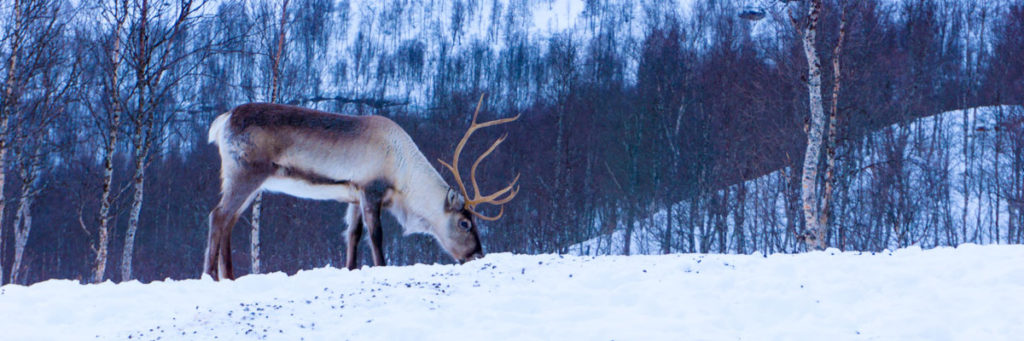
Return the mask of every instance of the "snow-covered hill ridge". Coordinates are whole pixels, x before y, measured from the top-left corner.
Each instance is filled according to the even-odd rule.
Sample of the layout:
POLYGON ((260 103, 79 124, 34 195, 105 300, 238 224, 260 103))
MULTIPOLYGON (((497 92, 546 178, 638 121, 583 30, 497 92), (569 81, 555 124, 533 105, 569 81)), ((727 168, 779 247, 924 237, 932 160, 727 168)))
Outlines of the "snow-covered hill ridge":
POLYGON ((52 280, 27 287, 10 285, 0 288, 0 332, 5 340, 154 340, 270 339, 275 340, 437 340, 462 339, 569 340, 790 339, 903 339, 998 340, 1024 336, 1024 268, 1024 246, 963 246, 959 248, 904 249, 878 254, 830 251, 791 255, 695 255, 573 257, 569 256, 493 254, 461 266, 448 265, 366 268, 356 271, 324 268, 286 276, 281 273, 245 276, 235 281, 190 280, 161 282, 84 285, 65 280, 52 280))

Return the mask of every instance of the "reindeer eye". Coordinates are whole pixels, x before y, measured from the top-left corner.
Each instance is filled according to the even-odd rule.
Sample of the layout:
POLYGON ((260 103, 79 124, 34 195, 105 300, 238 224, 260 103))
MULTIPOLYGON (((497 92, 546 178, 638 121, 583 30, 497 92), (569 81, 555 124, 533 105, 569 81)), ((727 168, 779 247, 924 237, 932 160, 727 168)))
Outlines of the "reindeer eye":
POLYGON ((470 222, 466 220, 461 220, 459 221, 459 225, 462 229, 466 230, 470 230, 471 226, 470 222))

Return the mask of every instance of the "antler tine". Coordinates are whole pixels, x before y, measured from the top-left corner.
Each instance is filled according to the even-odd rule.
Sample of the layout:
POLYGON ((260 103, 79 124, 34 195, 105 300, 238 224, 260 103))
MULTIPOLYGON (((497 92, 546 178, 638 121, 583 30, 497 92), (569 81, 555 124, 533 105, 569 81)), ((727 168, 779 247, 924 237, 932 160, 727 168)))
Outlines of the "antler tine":
POLYGON ((521 114, 517 114, 516 116, 509 118, 497 119, 480 123, 477 122, 478 114, 485 94, 481 94, 478 104, 474 112, 472 120, 471 125, 467 132, 467 136, 474 132, 478 129, 506 123, 514 121, 518 119, 521 114))
POLYGON ((471 180, 474 192, 474 197, 479 198, 480 194, 475 174, 478 166, 484 158, 485 158, 492 152, 506 139, 508 134, 507 133, 502 136, 493 142, 491 146, 483 153, 477 158, 471 167, 471 180))
POLYGON ((502 205, 510 201, 518 194, 519 188, 517 184, 520 174, 517 174, 513 181, 506 187, 486 197, 480 198, 483 203, 488 203, 494 205, 502 205), (500 196, 507 194, 504 198, 498 199, 500 196))
POLYGON ((470 177, 474 193, 474 198, 466 203, 469 205, 475 205, 485 203, 497 205, 501 205, 511 200, 517 193, 519 189, 512 191, 519 178, 519 173, 515 178, 508 186, 489 195, 481 196, 476 176, 476 171, 480 163, 496 149, 508 137, 507 133, 502 136, 493 142, 491 146, 477 158, 471 167, 470 177), (499 200, 497 198, 509 192, 508 196, 499 200))
POLYGON ((475 205, 485 203, 499 206, 508 202, 516 196, 520 188, 515 184, 519 177, 518 173, 516 179, 506 187, 487 196, 480 197, 479 196, 468 202, 467 205, 475 205), (498 198, 504 195, 506 196, 499 199, 498 198))
POLYGON ((471 123, 471 128, 477 125, 477 119, 479 111, 486 93, 481 93, 479 100, 478 98, 478 103, 473 115, 471 123))
POLYGON ((498 215, 491 217, 493 216, 487 216, 475 211, 470 210, 471 213, 481 219, 489 221, 495 221, 501 218, 505 209, 502 205, 501 207, 498 215))
POLYGON ((488 127, 502 124, 514 121, 519 118, 521 114, 517 114, 516 116, 508 118, 498 119, 481 123, 476 123, 474 118, 474 125, 472 129, 475 131, 476 129, 488 127))

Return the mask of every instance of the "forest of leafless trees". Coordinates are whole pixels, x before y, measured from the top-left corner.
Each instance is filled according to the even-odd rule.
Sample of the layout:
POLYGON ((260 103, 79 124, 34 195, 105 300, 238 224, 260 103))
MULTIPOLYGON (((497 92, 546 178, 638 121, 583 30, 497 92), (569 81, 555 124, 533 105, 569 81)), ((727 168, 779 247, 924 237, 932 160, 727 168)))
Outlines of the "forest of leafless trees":
MULTIPOLYGON (((6 0, 0 8, 0 284, 70 278, 88 282, 198 277, 206 244, 208 215, 219 196, 219 156, 205 136, 212 118, 246 102, 277 102, 354 115, 384 115, 406 128, 429 160, 449 158, 481 94, 487 94, 481 117, 523 116, 505 129, 510 137, 481 169, 482 187, 495 188, 518 172, 522 191, 497 222, 480 222, 486 252, 546 253, 799 252, 807 249, 801 182, 809 134, 819 124, 825 140, 813 181, 817 199, 828 192, 821 245, 846 250, 876 251, 895 247, 1024 242, 1024 1, 886 0, 771 1, 767 0, 455 0, 449 1, 247 0, 6 0), (813 3, 822 3, 812 39, 820 62, 821 123, 812 119, 808 98, 808 61, 805 42, 813 3), (585 250, 573 245, 590 240, 613 242, 612 235, 623 235, 623 245, 585 250), (753 8, 763 19, 741 18, 753 8)), ((234 234, 236 273, 286 271, 342 264, 345 205, 266 194, 256 219, 245 213, 234 234)), ((421 235, 403 236, 394 221, 385 221, 385 252, 391 265, 452 261, 431 238, 421 235)), ((471 145, 467 153, 479 153, 484 146, 471 145)))

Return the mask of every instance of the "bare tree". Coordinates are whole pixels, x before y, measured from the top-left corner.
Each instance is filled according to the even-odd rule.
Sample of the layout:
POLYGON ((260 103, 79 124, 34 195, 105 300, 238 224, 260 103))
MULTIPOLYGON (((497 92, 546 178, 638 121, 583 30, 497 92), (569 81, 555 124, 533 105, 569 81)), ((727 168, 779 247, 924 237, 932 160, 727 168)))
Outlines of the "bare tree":
POLYGON ((64 103, 69 101, 69 93, 76 86, 80 70, 78 60, 73 58, 70 53, 59 48, 68 42, 64 32, 68 17, 61 17, 62 9, 59 2, 39 2, 46 6, 41 9, 33 26, 31 43, 32 57, 27 66, 34 71, 25 78, 26 82, 33 90, 31 99, 26 101, 22 111, 26 114, 17 117, 17 124, 10 137, 16 144, 16 158, 21 189, 18 208, 16 212, 14 228, 15 242, 15 252, 11 270, 11 283, 19 282, 21 264, 32 226, 32 217, 31 212, 34 201, 42 189, 42 176, 48 153, 56 148, 57 144, 49 139, 48 127, 51 127, 55 118, 64 114, 64 103))
POLYGON ((122 281, 130 280, 132 276, 132 263, 135 237, 139 226, 145 190, 145 175, 154 142, 161 140, 165 129, 174 117, 174 111, 162 109, 161 105, 173 97, 172 91, 189 70, 189 57, 205 50, 206 46, 188 46, 186 33, 196 22, 199 10, 205 2, 190 0, 179 0, 175 6, 167 2, 151 3, 147 0, 135 0, 130 11, 132 33, 126 37, 125 50, 135 78, 132 93, 137 102, 130 115, 134 129, 131 135, 132 140, 135 171, 132 180, 134 192, 120 268, 122 281))
MULTIPOLYGON (((828 119, 828 129, 826 133, 825 150, 825 168, 824 188, 821 198, 818 229, 828 230, 831 216, 832 198, 835 174, 838 115, 838 104, 841 87, 841 71, 840 64, 846 32, 847 19, 845 9, 840 2, 841 17, 839 27, 838 38, 832 53, 833 79, 833 86, 831 100, 831 106, 828 119)), ((819 242, 818 248, 825 247, 827 243, 819 242)), ((825 238, 826 236, 819 232, 816 237, 825 238)))
MULTIPOLYGON (((122 83, 123 47, 121 43, 121 36, 128 14, 128 0, 120 0, 102 9, 102 19, 110 25, 109 32, 103 31, 95 49, 96 59, 103 69, 103 86, 106 90, 104 108, 93 111, 93 117, 101 136, 105 141, 103 148, 103 175, 99 216, 98 236, 91 248, 95 256, 92 277, 92 283, 100 283, 105 278, 108 255, 111 217, 114 159, 123 111, 123 105, 120 90, 122 83)), ((81 227, 87 232, 84 222, 81 227)))
MULTIPOLYGON (((4 35, 10 48, 6 67, 7 75, 0 105, 0 212, 4 212, 5 200, 3 193, 8 150, 14 148, 17 155, 13 163, 21 168, 18 174, 22 181, 21 195, 15 219, 15 258, 11 271, 11 281, 17 281, 17 272, 31 225, 31 218, 28 211, 38 186, 38 174, 42 171, 36 167, 42 146, 28 143, 37 135, 53 116, 52 112, 38 112, 51 106, 55 96, 63 96, 72 83, 55 83, 62 73, 75 74, 75 70, 57 70, 64 51, 57 51, 67 18, 60 15, 61 3, 57 1, 15 1, 12 5, 13 18, 4 35)), ((3 241, 2 228, 0 224, 0 241, 3 241)), ((0 284, 4 281, 0 270, 0 284)))
MULTIPOLYGON (((7 146, 8 140, 8 127, 10 118, 17 109, 19 97, 21 93, 19 81, 19 67, 18 63, 26 37, 27 25, 26 1, 15 0, 12 5, 12 22, 4 33, 9 49, 9 54, 6 65, 6 79, 3 85, 2 100, 0 104, 0 246, 3 246, 3 214, 6 201, 4 194, 7 146)), ((0 267, 0 284, 3 284, 3 271, 0 267)), ((0 252, 1 261, 4 253, 0 252)))
POLYGON ((835 159, 836 127, 838 123, 838 99, 841 78, 840 59, 845 33, 846 18, 844 10, 840 23, 838 40, 833 51, 832 61, 834 72, 831 112, 828 117, 827 132, 822 90, 822 75, 821 64, 816 45, 818 25, 823 6, 822 0, 813 0, 809 3, 805 27, 801 28, 796 19, 790 14, 791 21, 795 28, 802 31, 802 45, 808 66, 807 81, 810 115, 807 131, 808 138, 803 163, 803 172, 801 178, 801 193, 806 231, 801 236, 808 250, 821 250, 828 246, 828 229, 830 204, 833 187, 832 183, 834 175, 835 159), (824 146, 826 151, 824 188, 820 193, 819 166, 824 146))
POLYGON ((807 85, 809 94, 810 122, 808 129, 808 141, 803 163, 803 171, 801 181, 801 196, 806 227, 805 242, 808 249, 824 249, 826 245, 826 227, 821 225, 820 214, 820 198, 817 191, 818 183, 818 166, 820 161, 825 125, 825 117, 822 100, 821 84, 821 66, 816 47, 816 38, 818 22, 822 8, 822 0, 812 0, 808 8, 807 24, 803 30, 802 43, 808 66, 807 85))

